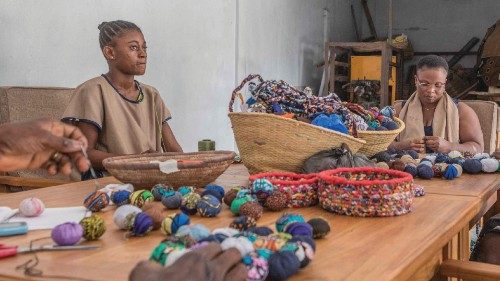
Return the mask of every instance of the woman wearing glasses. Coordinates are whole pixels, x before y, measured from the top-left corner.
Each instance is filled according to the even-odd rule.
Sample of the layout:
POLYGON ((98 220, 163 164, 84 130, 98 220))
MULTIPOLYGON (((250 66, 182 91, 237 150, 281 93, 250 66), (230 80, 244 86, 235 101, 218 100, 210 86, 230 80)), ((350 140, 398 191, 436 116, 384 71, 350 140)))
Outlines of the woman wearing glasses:
POLYGON ((396 141, 391 144, 391 148, 402 150, 415 150, 420 153, 431 152, 447 153, 453 150, 464 151, 469 151, 474 153, 483 152, 484 146, 482 132, 478 118, 474 111, 467 105, 451 98, 445 91, 445 87, 448 70, 448 64, 443 58, 435 55, 430 55, 422 58, 417 65, 417 72, 415 76, 416 90, 404 104, 395 106, 396 115, 405 122, 406 128, 401 132, 396 141))

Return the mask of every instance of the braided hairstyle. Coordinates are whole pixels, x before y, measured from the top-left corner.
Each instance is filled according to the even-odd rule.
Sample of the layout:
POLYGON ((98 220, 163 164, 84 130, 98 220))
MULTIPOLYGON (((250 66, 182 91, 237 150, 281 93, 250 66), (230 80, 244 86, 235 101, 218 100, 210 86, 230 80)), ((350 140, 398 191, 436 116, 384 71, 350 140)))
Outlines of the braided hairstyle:
POLYGON ((106 46, 111 44, 113 38, 121 36, 125 32, 130 30, 134 30, 138 31, 142 33, 141 29, 138 26, 131 22, 120 20, 115 20, 117 21, 103 22, 98 26, 99 31, 99 43, 102 50, 106 46))

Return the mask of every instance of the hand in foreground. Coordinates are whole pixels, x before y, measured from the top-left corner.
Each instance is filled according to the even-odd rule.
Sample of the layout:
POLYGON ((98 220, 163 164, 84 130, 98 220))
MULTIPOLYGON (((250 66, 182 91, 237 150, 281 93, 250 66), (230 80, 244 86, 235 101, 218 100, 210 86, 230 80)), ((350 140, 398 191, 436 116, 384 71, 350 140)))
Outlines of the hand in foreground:
POLYGON ((407 149, 409 149, 417 151, 419 153, 425 153, 425 146, 424 139, 416 138, 418 139, 412 139, 408 141, 407 149))
POLYGON ((79 171, 83 172, 89 170, 89 163, 81 151, 81 147, 87 149, 87 139, 78 128, 56 121, 45 120, 41 120, 19 123, 13 123, 0 125, 0 171, 13 171, 23 169, 34 169, 43 168, 53 175, 60 172, 66 175, 70 174, 73 162, 79 171))
POLYGON ((182 281, 190 280, 191 281, 224 281, 228 280, 233 281, 241 281, 246 280, 247 274, 246 268, 241 261, 242 258, 240 252, 235 248, 231 248, 223 252, 219 244, 215 243, 211 243, 204 247, 185 254, 170 266, 166 267, 152 261, 143 261, 138 263, 129 276, 129 280, 134 281, 145 280, 152 281, 159 280, 182 281))
POLYGON ((443 138, 435 136, 426 136, 425 138, 424 136, 425 146, 434 152, 447 153, 451 152, 451 143, 443 138))

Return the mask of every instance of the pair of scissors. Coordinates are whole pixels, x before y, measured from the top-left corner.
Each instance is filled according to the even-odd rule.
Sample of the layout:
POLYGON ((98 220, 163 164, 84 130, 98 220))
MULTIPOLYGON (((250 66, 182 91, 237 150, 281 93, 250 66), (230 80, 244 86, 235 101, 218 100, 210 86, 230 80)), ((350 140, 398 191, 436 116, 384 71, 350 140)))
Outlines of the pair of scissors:
POLYGON ((26 253, 42 251, 51 251, 74 250, 87 250, 96 249, 100 246, 92 245, 76 245, 70 246, 48 245, 38 245, 30 247, 28 246, 19 246, 15 245, 11 246, 10 245, 0 244, 0 259, 8 257, 14 256, 21 253, 26 253))

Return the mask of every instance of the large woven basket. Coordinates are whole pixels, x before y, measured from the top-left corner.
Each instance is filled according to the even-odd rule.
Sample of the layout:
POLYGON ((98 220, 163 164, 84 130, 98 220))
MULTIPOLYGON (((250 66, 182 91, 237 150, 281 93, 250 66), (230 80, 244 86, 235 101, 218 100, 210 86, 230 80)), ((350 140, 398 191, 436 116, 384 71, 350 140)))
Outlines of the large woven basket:
POLYGON ((320 206, 327 210, 338 214, 356 216, 368 217, 379 216, 393 216, 405 214, 411 211, 414 196, 413 189, 413 179, 411 175, 407 173, 394 170, 379 168, 340 168, 332 170, 328 170, 320 173, 319 178, 318 194, 320 206))
POLYGON ((370 157, 379 152, 386 150, 391 143, 395 140, 399 133, 405 129, 405 125, 403 121, 398 118, 394 117, 394 119, 398 125, 398 129, 394 130, 386 131, 358 131, 357 133, 359 138, 365 140, 366 144, 360 148, 358 152, 370 157))
POLYGON ((206 152, 180 153, 159 153, 136 155, 131 155, 108 158, 103 161, 103 165, 108 172, 122 182, 133 184, 135 188, 152 188, 155 184, 162 183, 175 187, 186 186, 191 186, 202 187, 212 182, 225 171, 234 160, 235 153, 230 151, 210 151, 206 152), (177 160, 176 166, 179 171, 168 173, 160 171, 159 164, 150 162, 158 161, 163 162, 168 160, 177 160))

